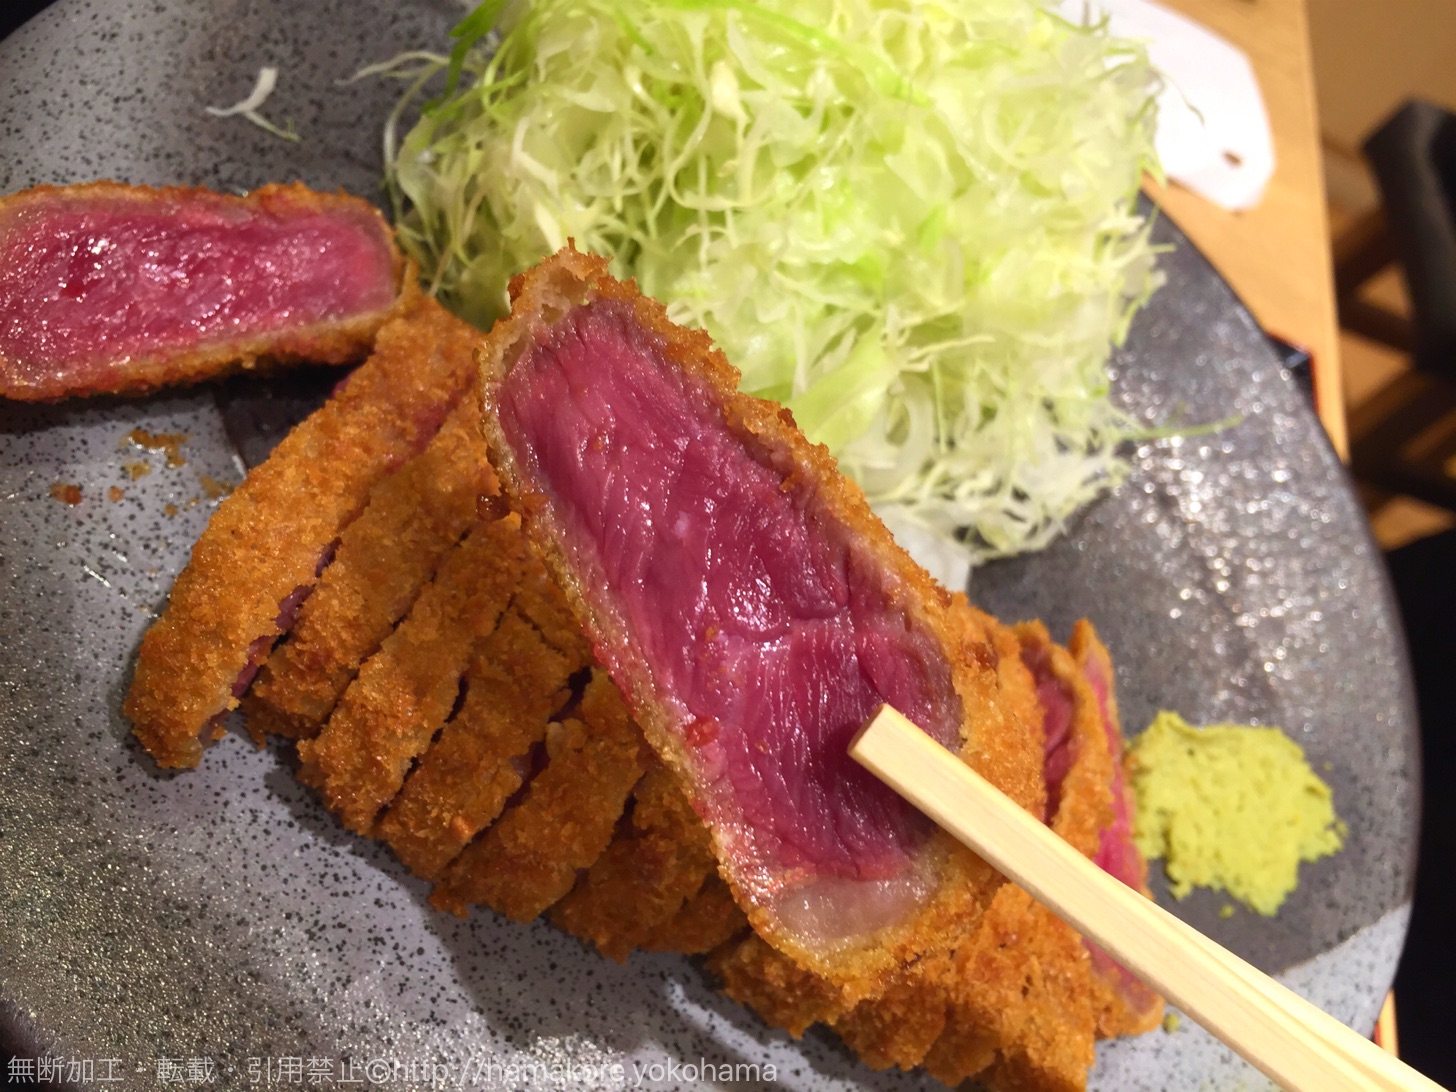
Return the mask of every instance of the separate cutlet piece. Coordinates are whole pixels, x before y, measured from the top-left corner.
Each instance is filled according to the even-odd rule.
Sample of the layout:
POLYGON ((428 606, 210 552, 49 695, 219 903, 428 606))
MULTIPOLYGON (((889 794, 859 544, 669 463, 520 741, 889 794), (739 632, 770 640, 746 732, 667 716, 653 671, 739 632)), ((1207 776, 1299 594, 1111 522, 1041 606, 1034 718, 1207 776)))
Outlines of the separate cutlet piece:
POLYGON ((295 739, 313 738, 320 730, 363 661, 378 648, 433 575, 442 558, 477 520, 481 499, 498 496, 498 483, 487 459, 476 400, 466 396, 422 452, 376 485, 362 514, 346 528, 313 593, 304 602, 287 640, 274 649, 243 702, 250 732, 259 740, 267 733, 295 739))
MULTIPOLYGON (((959 1027, 987 1024, 997 1042, 1007 1042, 1010 1029, 995 1013, 965 1005, 963 995, 977 996, 957 969, 968 953, 985 944, 992 924, 983 922, 953 950, 933 953, 912 965, 898 969, 882 995, 864 1001, 844 1015, 831 1020, 836 1031, 869 1064, 877 1068, 896 1066, 907 1069, 919 1065, 950 1022, 959 1027)), ((995 646, 1002 700, 1033 746, 1000 750, 984 759, 987 764, 1015 763, 1000 775, 1011 781, 1029 778, 1042 782, 1044 767, 1043 712, 1035 679, 1022 660, 1022 646, 1015 632, 956 596, 956 614, 966 628, 987 633, 995 646)), ((1044 786, 1026 806, 1039 817, 1046 816, 1046 791, 1044 786)), ((1006 906, 1009 884, 1000 889, 992 901, 989 915, 1006 906)))
MULTIPOLYGON (((922 1066, 951 1086, 972 1079, 1006 1092, 1067 1092, 1084 1088, 1108 986, 1094 971, 1094 957, 1073 930, 1020 889, 1009 884, 1000 888, 974 931, 951 952, 936 952, 891 974, 883 991, 850 1007, 823 977, 811 974, 753 934, 731 942, 710 955, 709 966, 721 976, 728 993, 797 1036, 815 1022, 828 1022, 866 1063, 877 1068, 922 1066)), ((1100 855, 1106 830, 1114 826, 1113 790, 1115 769, 1100 695, 1070 652, 1053 644, 1040 623, 1018 626, 1014 632, 972 609, 963 610, 968 625, 985 627, 994 640, 1005 702, 1044 742, 1038 756, 1046 783, 1045 801, 1032 807, 1063 838, 1090 858, 1100 855)), ((1081 660, 1110 680, 1112 666, 1088 627, 1074 638, 1081 660)))
POLYGON ((424 298, 406 314, 380 329, 373 355, 343 382, 327 403, 290 432, 275 449, 217 509, 173 587, 167 609, 142 640, 133 681, 124 706, 138 739, 163 767, 197 766, 202 754, 203 738, 223 713, 235 707, 277 638, 291 627, 298 606, 314 586, 339 534, 362 510, 375 483, 427 445, 471 383, 475 330, 424 298))
POLYGON ((1014 627, 1023 662, 1034 680, 1044 731, 1044 775, 1047 788, 1046 820, 1056 833, 1086 857, 1095 857, 1101 844, 1102 832, 1114 822, 1113 785, 1116 772, 1096 697, 1068 650, 1054 643, 1042 622, 1027 622, 1014 627))
MULTIPOLYGON (((548 645, 519 595, 493 634, 482 643, 467 676, 464 702, 432 746, 423 754, 373 833, 391 846, 402 862, 421 877, 434 881, 475 836, 495 821, 530 772, 530 751, 545 737, 549 721, 571 700, 570 678, 590 663, 584 642, 578 638, 572 656, 548 645)), ((526 579, 550 581, 537 562, 526 579)), ((566 606, 557 592, 557 607, 564 612, 566 606)))
POLYGON ((737 935, 747 932, 750 928, 746 917, 733 898, 731 890, 719 876, 711 875, 698 892, 684 904, 674 917, 662 925, 641 947, 650 951, 668 951, 691 955, 707 953, 727 944, 737 935))
POLYGON ((593 943, 607 957, 623 962, 633 949, 649 944, 711 877, 716 880, 716 863, 707 829, 692 809, 671 771, 655 763, 635 789, 629 821, 574 889, 553 908, 550 919, 561 929, 593 943))
POLYGON ((609 679, 596 669, 573 716, 547 729, 545 767, 528 782, 523 797, 449 865, 430 899, 435 906, 463 915, 468 904, 479 903, 520 922, 532 920, 570 891, 580 870, 591 867, 608 845, 631 792, 651 760, 637 728, 609 679))
POLYGON ((974 925, 1002 878, 847 757, 849 737, 882 701, 894 705, 1024 805, 1034 801, 1039 779, 1006 780, 1005 748, 1035 749, 1002 699, 993 642, 951 618, 951 599, 897 545, 825 451, 808 443, 782 408, 737 392, 738 374, 701 334, 671 324, 662 306, 607 275, 605 261, 567 249, 512 283, 513 309, 481 345, 487 436, 501 481, 651 743, 708 824, 721 870, 756 930, 776 948, 855 998, 875 994, 893 967, 955 946, 974 925))
POLYGON ((243 197, 184 187, 157 188, 99 182, 65 187, 40 186, 0 200, 0 397, 35 401, 104 393, 141 393, 237 371, 296 361, 343 365, 366 355, 379 327, 419 290, 386 222, 372 205, 354 196, 313 192, 301 184, 267 185, 243 197))
POLYGON ((300 780, 321 790, 326 802, 350 831, 369 834, 379 813, 398 793, 415 759, 425 751, 458 702, 461 684, 478 643, 495 629, 525 571, 529 555, 516 515, 480 521, 448 556, 403 621, 364 664, 318 736, 298 742, 300 780))
MULTIPOLYGON (((1100 867, 1151 899, 1152 895, 1147 883, 1147 865, 1133 840, 1133 811, 1122 762, 1123 748, 1111 657, 1090 622, 1081 619, 1075 624, 1068 648, 1074 663, 1094 693, 1099 722, 1106 735, 1112 769, 1111 785, 1113 821, 1101 829, 1099 843, 1094 858, 1100 867)), ((1103 1037, 1140 1034, 1157 1027, 1163 1019, 1163 999, 1098 946, 1088 941, 1097 993, 1098 1033, 1103 1037)))

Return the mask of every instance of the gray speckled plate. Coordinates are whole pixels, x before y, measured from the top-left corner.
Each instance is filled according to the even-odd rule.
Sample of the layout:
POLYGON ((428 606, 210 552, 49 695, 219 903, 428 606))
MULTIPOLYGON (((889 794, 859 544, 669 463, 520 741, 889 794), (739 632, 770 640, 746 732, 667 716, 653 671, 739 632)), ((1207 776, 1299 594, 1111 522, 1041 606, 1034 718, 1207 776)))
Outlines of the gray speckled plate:
MULTIPOLYGON (((0 406, 0 1038, 22 1057, 63 1057, 140 1089, 211 1076, 221 1088, 350 1076, 376 1088, 634 1086, 711 1085, 727 1067, 772 1064, 783 1088, 928 1088, 922 1076, 870 1073, 828 1035, 793 1043, 718 996, 692 962, 655 955, 613 965, 546 926, 517 927, 481 912, 464 923, 429 910, 424 888, 383 851, 343 832, 291 775, 287 755, 224 740, 195 772, 161 775, 131 741, 118 710, 136 645, 211 512, 203 477, 235 482, 242 469, 210 390, 133 402, 99 401, 36 409, 0 406), (188 434, 179 468, 126 442, 132 428, 188 434), (76 507, 51 498, 58 482, 82 487, 76 507), (621 1064, 620 1082, 581 1067, 621 1064), (124 464, 140 462, 151 471, 133 480, 124 464)), ((1174 907, 1190 921, 1363 1029, 1372 1025, 1405 932, 1416 808, 1414 725, 1400 639, 1380 566, 1346 482, 1307 405, 1280 370, 1254 323, 1200 257, 1164 222, 1169 283, 1140 319, 1119 362, 1118 396, 1148 420, 1242 418, 1216 436, 1147 444, 1126 487, 1089 510, 1051 551, 977 573, 974 596, 1007 618, 1042 616, 1064 637, 1075 616, 1091 615, 1117 656, 1121 708, 1133 730, 1164 706, 1200 721, 1230 719, 1282 724, 1331 781, 1352 835, 1343 854, 1303 870, 1303 884, 1277 919, 1218 915, 1221 899, 1196 896, 1174 907)), ((338 86, 359 64, 439 42, 459 8, 442 0, 63 0, 0 46, 0 191, 99 177, 242 188, 288 178, 375 194, 379 124, 395 89, 377 82, 338 86), (296 146, 201 110, 242 98, 265 63, 283 73, 268 113, 293 120, 305 139, 296 146)), ((1103 1047, 1093 1082, 1100 1089, 1250 1086, 1263 1082, 1200 1031, 1185 1029, 1103 1047)), ((762 1086, 741 1067, 726 1086, 762 1086)))

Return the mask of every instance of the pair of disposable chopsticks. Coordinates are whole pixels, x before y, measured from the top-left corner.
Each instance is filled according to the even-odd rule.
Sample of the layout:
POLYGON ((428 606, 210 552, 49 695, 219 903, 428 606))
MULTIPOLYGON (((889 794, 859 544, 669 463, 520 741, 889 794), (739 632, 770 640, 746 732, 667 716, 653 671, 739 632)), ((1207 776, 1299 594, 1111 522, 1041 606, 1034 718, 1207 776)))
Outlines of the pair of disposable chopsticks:
POLYGON ((1273 1080, 1293 1092, 1371 1092, 1375 1090, 1420 1090, 1442 1092, 1441 1087, 1097 867, 894 709, 883 705, 850 743, 851 756, 1019 886, 1023 888, 1273 1080))

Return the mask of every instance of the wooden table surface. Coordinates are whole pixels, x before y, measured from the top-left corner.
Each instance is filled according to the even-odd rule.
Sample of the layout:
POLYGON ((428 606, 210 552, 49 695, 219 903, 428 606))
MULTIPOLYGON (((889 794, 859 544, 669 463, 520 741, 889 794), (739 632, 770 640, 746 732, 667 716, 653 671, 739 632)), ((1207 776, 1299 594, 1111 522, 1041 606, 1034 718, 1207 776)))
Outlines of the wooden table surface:
POLYGON ((1269 116, 1277 167, 1260 205, 1234 214, 1174 185, 1149 191, 1227 279, 1267 331, 1311 351, 1318 411, 1338 452, 1346 454, 1346 432, 1332 270, 1306 6, 1306 0, 1161 0, 1165 5, 1199 21, 1247 53, 1258 77, 1269 116))

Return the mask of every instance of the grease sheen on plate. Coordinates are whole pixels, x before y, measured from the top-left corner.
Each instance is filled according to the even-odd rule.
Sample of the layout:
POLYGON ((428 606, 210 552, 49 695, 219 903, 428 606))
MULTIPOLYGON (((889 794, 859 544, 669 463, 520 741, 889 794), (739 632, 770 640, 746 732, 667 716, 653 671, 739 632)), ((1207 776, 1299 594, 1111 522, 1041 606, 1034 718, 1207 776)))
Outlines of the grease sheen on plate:
MULTIPOLYGON (((124 1088, 162 1087, 158 1059, 211 1058, 221 1087, 245 1087, 271 1058, 384 1060, 379 1087, 425 1087, 424 1062, 448 1063, 455 1088, 513 1088, 506 1066, 537 1062, 565 1077, 613 1060, 657 1089, 710 1083, 686 1066, 772 1064, 782 1088, 930 1088, 928 1077, 870 1072, 826 1035, 795 1043, 724 999, 688 960, 638 954, 621 968, 543 924, 520 927, 479 911, 464 923, 428 909, 424 886, 374 845, 347 835, 291 776, 287 754, 224 740, 195 772, 161 775, 132 742, 119 710, 136 644, 212 509, 202 477, 236 482, 242 471, 210 389, 145 400, 0 407, 0 986, 0 1029, 18 1054, 117 1060, 124 1088), (188 434, 181 468, 126 444, 134 427, 188 434), (82 487, 74 508, 50 497, 58 481, 82 487), (133 482, 122 467, 141 458, 154 467, 133 482)), ((1145 444, 1130 482, 1087 511, 1047 553, 990 566, 974 577, 973 598, 1005 619, 1042 616, 1057 633, 1087 614, 1115 652, 1124 725, 1135 732, 1161 707, 1195 719, 1283 724, 1330 783, 1352 832, 1345 852, 1308 868, 1278 919, 1218 918, 1218 898, 1160 899, 1198 927, 1362 1028, 1371 1025, 1394 970, 1408 906, 1415 811, 1414 722, 1398 629, 1365 523, 1312 414, 1231 292, 1165 220, 1167 280, 1117 357, 1117 396, 1144 421, 1240 419, 1219 434, 1145 444)), ((0 47, 0 189, 102 177, 236 189, 290 179, 377 197, 379 124, 396 91, 392 84, 336 85, 362 64, 410 47, 437 47, 459 10, 453 3, 62 0, 0 47), (241 99, 264 64, 281 69, 269 116, 292 119, 304 139, 296 146, 201 108, 241 99)), ((1102 1047, 1092 1087, 1149 1089, 1261 1081, 1224 1049, 1186 1023, 1180 1031, 1102 1047)), ((287 384, 272 383, 253 401, 287 405, 287 384)))

